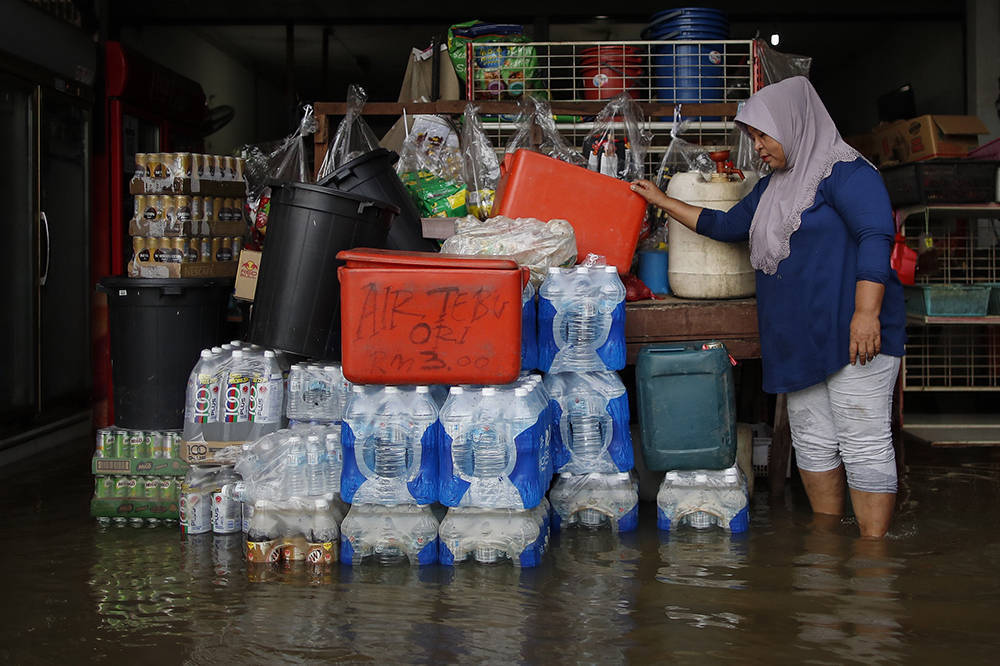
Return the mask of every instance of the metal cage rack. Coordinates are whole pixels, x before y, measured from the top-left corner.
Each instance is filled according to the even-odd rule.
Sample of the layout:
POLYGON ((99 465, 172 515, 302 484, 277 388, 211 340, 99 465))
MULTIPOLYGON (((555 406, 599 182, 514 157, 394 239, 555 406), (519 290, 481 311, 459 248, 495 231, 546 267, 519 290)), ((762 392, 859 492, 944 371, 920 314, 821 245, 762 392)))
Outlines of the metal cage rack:
POLYGON ((944 324, 928 324, 909 327, 903 377, 903 389, 913 391, 950 391, 997 390, 1000 386, 1000 327, 988 324, 973 323, 964 325, 944 324))

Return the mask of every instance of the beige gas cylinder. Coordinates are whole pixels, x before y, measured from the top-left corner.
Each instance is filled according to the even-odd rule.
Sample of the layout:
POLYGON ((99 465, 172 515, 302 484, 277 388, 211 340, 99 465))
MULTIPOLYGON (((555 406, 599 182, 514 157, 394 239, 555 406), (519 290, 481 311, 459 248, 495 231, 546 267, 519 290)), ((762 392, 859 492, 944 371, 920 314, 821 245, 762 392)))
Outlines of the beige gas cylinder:
MULTIPOLYGON (((719 299, 748 297, 755 295, 755 275, 749 260, 748 242, 729 243, 717 241, 695 233, 673 218, 669 218, 668 240, 669 248, 668 268, 669 286, 674 295, 684 298, 719 299)), ((729 174, 713 174, 712 180, 707 181, 698 172, 685 172, 673 175, 666 190, 667 195, 695 206, 727 211, 751 191, 756 181, 756 177, 750 176, 743 180, 729 174)))

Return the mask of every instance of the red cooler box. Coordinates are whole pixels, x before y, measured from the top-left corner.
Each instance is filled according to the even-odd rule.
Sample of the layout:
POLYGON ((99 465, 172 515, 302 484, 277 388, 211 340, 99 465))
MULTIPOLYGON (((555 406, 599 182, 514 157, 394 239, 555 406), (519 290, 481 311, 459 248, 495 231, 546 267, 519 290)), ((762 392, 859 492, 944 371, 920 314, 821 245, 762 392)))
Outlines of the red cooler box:
POLYGON ((590 253, 606 256, 607 264, 616 266, 621 274, 629 271, 647 206, 646 201, 631 190, 629 183, 531 151, 522 149, 509 156, 503 165, 492 214, 510 217, 532 217, 545 221, 558 218, 568 220, 575 229, 579 262, 590 253))
POLYGON ((337 258, 347 263, 338 269, 341 290, 342 368, 345 378, 359 384, 504 384, 516 380, 520 370, 521 344, 521 292, 529 273, 510 258, 482 258, 434 253, 365 249, 339 251, 337 258))

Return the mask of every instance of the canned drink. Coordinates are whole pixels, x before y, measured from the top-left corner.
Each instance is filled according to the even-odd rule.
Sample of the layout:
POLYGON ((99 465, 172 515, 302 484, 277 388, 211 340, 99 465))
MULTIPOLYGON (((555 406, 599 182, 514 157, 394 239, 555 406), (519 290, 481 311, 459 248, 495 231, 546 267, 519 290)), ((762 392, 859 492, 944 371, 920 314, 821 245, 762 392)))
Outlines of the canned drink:
POLYGON ((242 508, 241 503, 231 498, 228 494, 220 490, 212 493, 212 531, 217 534, 233 534, 242 531, 242 508))
POLYGON ((185 258, 187 237, 182 236, 170 238, 170 253, 168 261, 175 263, 182 263, 185 258))
POLYGON ((215 197, 206 196, 202 198, 203 219, 205 222, 212 223, 217 221, 217 217, 215 215, 215 197))
POLYGON ((244 222, 245 199, 239 198, 234 198, 234 206, 231 212, 231 220, 235 222, 244 222))
POLYGON ((162 477, 159 477, 159 497, 161 501, 171 502, 177 500, 178 496, 178 487, 177 480, 175 477, 166 476, 162 477))
POLYGON ((181 451, 182 437, 180 432, 175 431, 167 432, 168 442, 168 457, 172 459, 181 459, 181 451))
POLYGON ((226 222, 231 220, 231 213, 227 205, 227 201, 231 201, 221 197, 215 197, 213 200, 213 204, 215 216, 215 219, 220 222, 226 222))
POLYGON ((195 195, 191 197, 191 218, 194 223, 200 223, 204 222, 204 204, 203 204, 205 197, 195 195))
POLYGON ((163 196, 163 203, 164 207, 163 218, 165 222, 164 229, 164 233, 168 235, 179 235, 183 233, 183 224, 178 217, 177 207, 178 203, 177 201, 179 197, 173 196, 163 196))
POLYGON ((95 477, 95 497, 101 499, 108 499, 114 497, 115 481, 112 476, 101 475, 95 477))
POLYGON ((218 261, 217 257, 221 254, 222 242, 222 237, 212 237, 211 242, 211 250, 210 261, 218 261))
POLYGON ((147 240, 154 262, 169 262, 171 249, 169 238, 148 238, 147 240))
POLYGON ((133 256, 136 261, 147 262, 150 260, 150 255, 147 238, 143 236, 132 236, 133 256))
MULTIPOLYGON (((231 238, 227 237, 221 237, 218 239, 220 242, 219 248, 215 255, 215 260, 220 262, 231 261, 233 260, 232 244, 231 238)), ((213 242, 213 248, 214 246, 214 240, 213 242)))
POLYGON ((199 179, 205 179, 207 176, 207 172, 206 155, 202 154, 193 154, 193 174, 196 174, 199 179))
POLYGON ((96 436, 95 457, 101 458, 112 457, 114 442, 113 434, 110 428, 102 428, 97 431, 96 436))
POLYGON ((155 440, 157 433, 154 431, 144 431, 141 442, 139 451, 138 458, 148 459, 154 457, 155 440))
POLYGON ((111 457, 117 459, 128 458, 130 457, 128 445, 128 435, 127 431, 121 430, 113 430, 113 444, 111 457))
POLYGON ((212 259, 211 238, 207 236, 201 236, 199 239, 199 254, 201 262, 210 262, 212 259))
POLYGON ((181 492, 179 499, 179 516, 184 534, 203 534, 212 532, 212 517, 211 494, 197 490, 181 492))
POLYGON ((135 177, 143 177, 147 175, 149 156, 147 153, 135 153, 135 177))
POLYGON ((139 430, 130 430, 128 433, 128 458, 138 458, 141 450, 144 433, 139 430))
POLYGON ((133 219, 135 219, 138 224, 144 217, 148 199, 147 195, 141 194, 133 196, 133 219))
POLYGON ((144 499, 156 501, 160 499, 160 485, 159 478, 155 476, 147 476, 143 481, 143 492, 142 496, 144 499))
POLYGON ((148 195, 146 198, 146 206, 143 218, 149 222, 166 219, 167 196, 161 195, 148 195))
POLYGON ((168 162, 169 158, 169 154, 161 153, 151 153, 147 159, 147 175, 151 178, 159 180, 168 178, 171 176, 168 162))
POLYGON ((113 476, 114 481, 114 485, 112 497, 117 499, 120 498, 126 498, 129 496, 128 491, 128 483, 129 477, 123 475, 113 476))
POLYGON ((136 476, 126 476, 127 490, 126 497, 130 499, 143 499, 144 486, 141 480, 136 476))
POLYGON ((245 166, 245 161, 241 158, 237 157, 236 160, 236 180, 241 182, 244 178, 245 166))
POLYGON ((210 158, 214 166, 215 180, 220 181, 226 181, 226 176, 223 157, 216 155, 209 155, 210 158))
POLYGON ((200 241, 198 237, 189 237, 186 241, 184 261, 188 263, 195 263, 200 261, 200 241))
POLYGON ((243 240, 241 236, 235 236, 231 238, 232 257, 237 260, 242 249, 243 240))
POLYGON ((176 219, 182 223, 190 223, 193 219, 193 197, 189 195, 178 195, 174 197, 174 203, 176 219))
POLYGON ((175 153, 172 162, 175 168, 174 175, 175 178, 186 179, 190 179, 192 176, 192 153, 175 153))
POLYGON ((235 209, 236 204, 234 198, 225 198, 223 201, 223 213, 225 217, 220 216, 220 219, 224 221, 232 221, 236 220, 235 209))

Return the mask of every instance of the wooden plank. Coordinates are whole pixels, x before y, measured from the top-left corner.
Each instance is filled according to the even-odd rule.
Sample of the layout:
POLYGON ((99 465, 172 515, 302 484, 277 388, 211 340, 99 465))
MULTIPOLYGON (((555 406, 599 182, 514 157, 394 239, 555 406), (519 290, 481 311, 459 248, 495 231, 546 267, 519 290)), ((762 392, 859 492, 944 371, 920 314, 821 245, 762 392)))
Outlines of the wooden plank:
POLYGON ((726 339, 759 339, 755 299, 711 300, 682 299, 666 295, 660 300, 635 302, 627 304, 626 339, 629 343, 711 338, 726 339))

